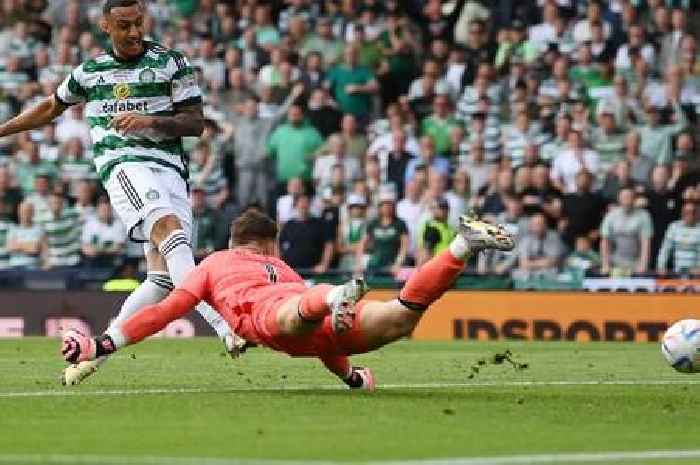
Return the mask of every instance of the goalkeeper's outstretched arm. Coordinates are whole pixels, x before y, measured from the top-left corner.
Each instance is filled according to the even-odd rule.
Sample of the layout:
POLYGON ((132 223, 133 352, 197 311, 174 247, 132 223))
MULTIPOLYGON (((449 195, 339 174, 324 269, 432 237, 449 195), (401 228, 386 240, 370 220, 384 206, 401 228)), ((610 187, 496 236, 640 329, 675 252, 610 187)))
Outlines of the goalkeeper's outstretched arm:
POLYGON ((145 307, 136 313, 123 323, 115 328, 110 328, 104 335, 94 338, 88 337, 79 332, 73 330, 66 333, 63 338, 62 353, 67 362, 74 363, 92 360, 115 352, 121 347, 139 342, 145 338, 155 334, 165 328, 167 324, 183 316, 192 310, 199 303, 200 299, 183 289, 178 288, 171 292, 169 296, 159 303, 145 307))
POLYGON ((63 113, 67 107, 54 95, 46 98, 37 105, 24 111, 20 114, 0 126, 0 138, 19 133, 25 131, 39 128, 51 122, 63 113))

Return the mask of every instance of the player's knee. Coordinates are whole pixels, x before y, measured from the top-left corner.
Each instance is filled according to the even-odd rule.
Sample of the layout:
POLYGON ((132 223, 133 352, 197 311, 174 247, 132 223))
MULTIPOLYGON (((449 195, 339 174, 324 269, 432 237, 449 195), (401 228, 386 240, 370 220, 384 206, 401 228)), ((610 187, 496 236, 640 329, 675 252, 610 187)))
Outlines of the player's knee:
POLYGON ((144 221, 144 225, 145 231, 149 236, 152 242, 157 246, 172 233, 172 232, 182 228, 182 224, 176 215, 172 211, 162 208, 164 209, 155 209, 147 215, 144 221))
POLYGON ((391 341, 409 336, 412 332, 418 320, 411 313, 398 311, 392 314, 386 322, 385 329, 385 336, 386 340, 391 341))

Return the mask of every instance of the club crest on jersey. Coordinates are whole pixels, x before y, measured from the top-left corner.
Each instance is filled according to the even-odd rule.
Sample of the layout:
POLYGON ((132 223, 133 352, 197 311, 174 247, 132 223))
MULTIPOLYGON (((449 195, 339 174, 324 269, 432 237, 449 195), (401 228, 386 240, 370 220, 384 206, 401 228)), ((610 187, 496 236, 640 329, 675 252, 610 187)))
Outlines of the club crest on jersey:
POLYGON ((150 189, 146 194, 146 199, 150 201, 154 201, 159 199, 160 196, 158 192, 154 189, 150 189))
POLYGON ((126 83, 122 83, 115 85, 113 89, 113 93, 114 97, 118 100, 124 100, 128 98, 131 94, 131 90, 130 86, 126 83))
POLYGON ((139 81, 142 83, 151 83, 155 81, 156 76, 154 71, 148 68, 145 69, 140 72, 139 77, 139 81))

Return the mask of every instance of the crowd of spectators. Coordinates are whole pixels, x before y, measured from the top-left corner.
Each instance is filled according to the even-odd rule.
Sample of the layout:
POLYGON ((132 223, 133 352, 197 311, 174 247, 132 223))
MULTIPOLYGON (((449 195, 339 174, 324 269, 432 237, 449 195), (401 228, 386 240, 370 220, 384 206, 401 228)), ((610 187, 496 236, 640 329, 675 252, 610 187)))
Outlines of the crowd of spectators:
MULTIPOLYGON (((471 271, 527 278, 555 275, 564 270, 615 276, 655 273, 693 274, 700 271, 700 153, 697 140, 700 76, 693 0, 275 0, 147 0, 146 38, 185 52, 196 68, 205 103, 206 130, 200 139, 187 139, 195 223, 193 248, 199 258, 226 246, 228 221, 245 208, 258 208, 275 215, 281 226, 280 251, 292 266, 320 274, 333 270, 401 273, 402 268, 421 264, 446 247, 457 232, 459 215, 474 212, 504 225, 518 237, 516 252, 483 254, 470 262, 471 271)), ((125 258, 138 259, 140 248, 129 245, 92 168, 89 130, 78 105, 43 130, 0 140, 0 268, 117 267, 125 258)), ((75 0, 3 0, 0 5, 0 122, 53 91, 74 65, 103 53, 109 45, 99 29, 100 2, 75 0)))

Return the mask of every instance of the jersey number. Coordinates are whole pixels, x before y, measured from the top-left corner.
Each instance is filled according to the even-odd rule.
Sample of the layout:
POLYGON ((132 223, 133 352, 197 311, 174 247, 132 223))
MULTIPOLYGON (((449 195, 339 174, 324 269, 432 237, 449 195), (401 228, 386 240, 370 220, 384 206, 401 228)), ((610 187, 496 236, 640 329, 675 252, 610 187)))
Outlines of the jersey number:
POLYGON ((264 266, 270 283, 277 283, 278 279, 278 274, 276 269, 273 265, 269 264, 265 264, 264 266))

